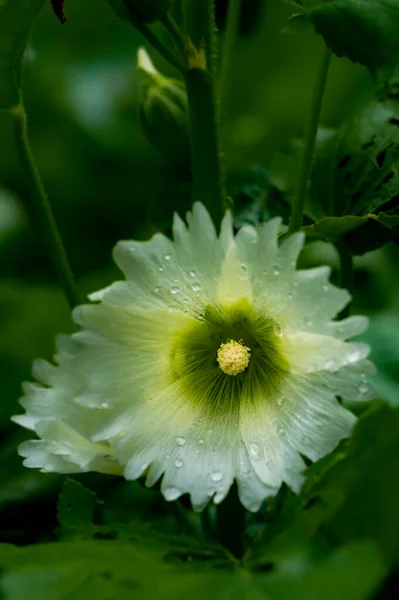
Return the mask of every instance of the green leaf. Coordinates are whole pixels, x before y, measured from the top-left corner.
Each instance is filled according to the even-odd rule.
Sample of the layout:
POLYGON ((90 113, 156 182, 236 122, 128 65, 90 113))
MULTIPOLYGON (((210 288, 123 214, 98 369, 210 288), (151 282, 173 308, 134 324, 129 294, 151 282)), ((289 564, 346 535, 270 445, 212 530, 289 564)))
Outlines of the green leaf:
POLYGON ((399 0, 330 0, 311 7, 308 14, 317 33, 323 36, 327 44, 337 56, 346 56, 352 61, 361 63, 373 71, 386 66, 395 65, 399 58, 399 0))
POLYGON ((312 225, 301 227, 307 236, 321 239, 333 243, 337 242, 341 238, 345 238, 346 243, 350 248, 353 254, 363 254, 371 250, 376 249, 389 242, 393 242, 399 245, 399 215, 391 215, 384 213, 380 213, 377 215, 372 214, 362 217, 350 215, 342 217, 328 217, 324 218, 312 225))
POLYGON ((297 13, 288 18, 287 22, 287 26, 285 31, 292 32, 300 32, 309 28, 311 23, 307 14, 301 13, 297 13))
POLYGON ((46 1, 44 0, 0 0, 0 109, 9 109, 13 106, 19 103, 19 95, 18 90, 21 84, 22 68, 22 59, 29 35, 34 22, 46 1))
MULTIPOLYGON (((310 236, 334 242, 343 236, 354 254, 362 254, 392 241, 398 242, 399 220, 399 103, 391 99, 382 100, 374 99, 337 130, 319 129, 310 188, 303 213, 314 223, 307 223, 303 230, 310 236)), ((285 151, 277 154, 270 167, 272 185, 283 193, 286 200, 289 204, 293 196, 300 155, 303 150, 303 142, 294 139, 285 151)))
POLYGON ((340 600, 362 600, 368 597, 384 575, 385 569, 377 550, 371 543, 355 543, 339 549, 326 556, 313 555, 304 548, 271 564, 260 561, 249 566, 235 564, 226 557, 218 556, 213 552, 199 554, 182 545, 174 547, 165 539, 143 539, 130 544, 111 541, 87 541, 56 543, 19 548, 7 545, 0 546, 0 564, 3 570, 1 589, 6 600, 63 600, 68 597, 77 600, 92 598, 99 600, 124 600, 153 598, 159 600, 218 598, 226 600, 301 600, 335 599, 339 593, 340 600))
POLYGON ((372 540, 377 544, 388 568, 394 563, 399 564, 399 541, 396 534, 399 529, 399 515, 397 509, 399 501, 399 482, 397 476, 399 469, 399 409, 393 409, 383 403, 375 402, 370 408, 362 413, 349 440, 344 440, 332 454, 320 460, 308 469, 306 482, 300 495, 290 500, 283 512, 283 518, 266 533, 263 544, 271 555, 284 552, 289 548, 301 547, 311 540, 338 545, 361 540, 372 540))
POLYGON ((76 481, 68 479, 64 483, 61 490, 57 506, 58 512, 57 518, 60 526, 57 531, 60 538, 67 538, 74 537, 82 531, 88 531, 91 536, 93 528, 93 517, 95 508, 101 503, 95 494, 76 481))

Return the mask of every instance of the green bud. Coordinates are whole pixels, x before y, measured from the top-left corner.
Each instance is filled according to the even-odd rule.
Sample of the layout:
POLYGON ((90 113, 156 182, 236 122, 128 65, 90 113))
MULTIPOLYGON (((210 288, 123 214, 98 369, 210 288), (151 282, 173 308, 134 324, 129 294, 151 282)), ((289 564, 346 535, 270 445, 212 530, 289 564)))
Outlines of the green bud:
POLYGON ((171 6, 173 0, 109 0, 109 3, 118 15, 120 17, 129 21, 132 15, 135 17, 140 18, 144 23, 148 24, 163 18, 171 6))
POLYGON ((140 106, 140 115, 144 131, 151 144, 161 152, 181 164, 187 164, 189 160, 190 145, 188 107, 187 95, 185 85, 180 81, 164 77, 154 66, 148 54, 144 48, 140 48, 138 52, 138 71, 142 86, 140 106))

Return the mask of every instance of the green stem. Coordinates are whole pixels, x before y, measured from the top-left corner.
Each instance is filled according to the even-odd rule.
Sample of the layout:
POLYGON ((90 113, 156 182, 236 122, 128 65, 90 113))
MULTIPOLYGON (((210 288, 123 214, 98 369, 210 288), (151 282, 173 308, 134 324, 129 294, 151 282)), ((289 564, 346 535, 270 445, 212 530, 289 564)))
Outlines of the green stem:
POLYGON ((185 77, 188 98, 190 122, 191 156, 191 167, 193 179, 192 197, 193 201, 200 201, 206 205, 213 219, 216 226, 218 226, 227 207, 224 184, 224 170, 222 159, 218 114, 217 115, 214 76, 214 61, 216 53, 216 44, 214 26, 214 9, 213 0, 206 0, 199 2, 188 0, 184 0, 186 30, 191 44, 188 49, 188 70, 185 77))
POLYGON ((184 35, 176 22, 170 14, 166 12, 166 14, 162 20, 162 23, 168 31, 172 37, 176 44, 184 61, 186 61, 186 41, 184 35))
POLYGON ((220 76, 220 114, 222 119, 226 114, 228 109, 232 78, 234 70, 234 61, 232 60, 234 52, 234 47, 238 33, 241 9, 241 0, 229 0, 228 9, 225 34, 223 47, 222 62, 220 76))
POLYGON ((207 68, 214 80, 216 76, 218 49, 216 31, 215 11, 214 0, 183 0, 183 11, 186 31, 191 41, 196 48, 204 47, 206 58, 207 68))
POLYGON ((151 31, 147 25, 143 23, 141 19, 134 16, 131 12, 129 15, 129 21, 146 40, 152 45, 154 49, 158 51, 161 56, 183 75, 185 76, 186 68, 182 61, 171 52, 168 47, 164 45, 162 41, 151 31))
MULTIPOLYGON (((335 244, 339 256, 340 272, 340 284, 342 288, 347 289, 351 294, 354 287, 354 285, 353 257, 349 248, 343 239, 335 244)), ((349 316, 351 303, 344 307, 344 308, 339 315, 340 318, 345 318, 349 316)))
POLYGON ((239 499, 236 485, 234 485, 226 498, 217 508, 216 524, 218 537, 221 544, 226 548, 237 558, 242 558, 245 552, 244 539, 246 516, 246 512, 239 499))
POLYGON ((26 113, 22 101, 10 111, 14 119, 16 144, 20 159, 29 183, 30 189, 35 201, 37 210, 47 241, 50 253, 55 265, 68 302, 71 308, 73 308, 80 303, 79 296, 75 284, 73 276, 62 241, 47 195, 38 170, 32 155, 29 143, 26 113))
POLYGON ((309 186, 318 127, 318 124, 327 77, 331 58, 331 51, 327 48, 325 48, 321 64, 318 73, 315 85, 311 106, 310 115, 305 142, 305 146, 300 168, 299 176, 295 194, 293 201, 291 216, 288 233, 291 234, 301 228, 304 206, 309 186))

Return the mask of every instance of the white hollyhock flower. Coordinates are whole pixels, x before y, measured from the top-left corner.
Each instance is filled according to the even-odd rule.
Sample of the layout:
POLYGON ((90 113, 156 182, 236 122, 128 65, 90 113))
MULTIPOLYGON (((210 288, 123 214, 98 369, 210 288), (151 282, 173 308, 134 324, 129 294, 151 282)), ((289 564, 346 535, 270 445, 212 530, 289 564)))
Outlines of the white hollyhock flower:
POLYGON ((341 438, 349 435, 356 417, 337 402, 339 396, 363 400, 373 395, 365 378, 374 371, 367 359, 368 345, 344 341, 366 330, 367 319, 358 315, 337 322, 331 319, 349 302, 349 293, 328 283, 329 269, 325 267, 296 271, 296 261, 304 240, 299 232, 278 245, 279 218, 258 227, 243 227, 234 238, 230 214, 224 218, 219 239, 204 207, 197 203, 188 218, 188 228, 177 215, 173 226, 174 242, 159 233, 148 242, 119 242, 113 256, 127 278, 91 295, 95 304, 79 306, 73 316, 82 329, 70 338, 60 338, 56 368, 42 361, 35 363, 34 374, 45 386, 27 384, 22 402, 28 413, 13 419, 36 432, 40 440, 26 442, 19 448, 27 466, 62 472, 96 471, 123 474, 129 481, 145 475, 149 487, 162 477, 161 489, 167 501, 189 492, 194 508, 201 511, 211 498, 218 504, 226 495, 233 481, 237 481, 241 501, 249 510, 257 510, 265 497, 276 493, 284 481, 297 492, 302 482, 303 456, 316 460, 332 450, 341 438))

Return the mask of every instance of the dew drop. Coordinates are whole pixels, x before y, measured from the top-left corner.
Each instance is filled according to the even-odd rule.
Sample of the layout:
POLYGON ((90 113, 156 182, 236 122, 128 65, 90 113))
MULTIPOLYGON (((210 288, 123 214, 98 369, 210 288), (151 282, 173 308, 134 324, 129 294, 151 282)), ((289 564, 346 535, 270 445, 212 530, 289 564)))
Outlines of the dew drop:
POLYGON ((156 286, 154 290, 156 292, 154 293, 159 293, 160 291, 160 287, 158 286, 156 286))
POLYGON ((248 269, 246 265, 245 264, 241 264, 240 266, 242 271, 245 273, 247 273, 248 269))
POLYGON ((273 272, 275 276, 278 276, 280 272, 278 268, 276 267, 274 267, 273 272))
POLYGON ((181 468, 183 465, 184 464, 182 460, 180 459, 176 459, 174 462, 175 467, 177 468, 181 468))
POLYGON ((293 298, 293 294, 291 293, 290 292, 287 296, 289 300, 292 300, 293 298))
POLYGON ((223 475, 220 471, 216 471, 212 473, 212 480, 215 482, 221 481, 223 479, 223 475))
POLYGON ((158 271, 162 272, 163 270, 164 272, 164 267, 163 266, 159 266, 158 269, 158 271))
POLYGON ((197 315, 196 319, 200 321, 204 321, 205 319, 204 315, 202 314, 198 314, 200 315, 197 315))
POLYGON ((277 405, 281 407, 284 403, 286 399, 285 396, 280 396, 277 400, 277 405))
POLYGON ((256 443, 252 442, 251 441, 248 445, 248 451, 250 456, 255 459, 259 459, 260 456, 259 447, 256 443))
POLYGON ((364 394, 368 392, 369 390, 369 386, 365 383, 361 383, 358 388, 358 390, 360 394, 364 394))
POLYGON ((336 368, 336 364, 335 361, 331 360, 327 360, 324 366, 326 370, 332 371, 336 368))
POLYGON ((105 409, 108 408, 109 408, 109 404, 107 402, 103 402, 102 404, 101 402, 101 408, 105 409))
POLYGON ((195 292, 197 292, 201 290, 201 285, 198 283, 193 283, 191 286, 192 290, 195 292))
POLYGON ((261 506, 261 503, 252 503, 247 507, 249 511, 253 513, 258 512, 261 506))
POLYGON ((175 286, 173 287, 172 287, 170 291, 174 295, 180 292, 180 287, 176 286, 175 286))
POLYGON ((325 283, 322 287, 322 290, 326 292, 330 291, 329 290, 329 286, 326 284, 325 283))
POLYGON ((171 486, 166 488, 163 492, 164 497, 167 501, 171 501, 175 500, 180 496, 182 492, 178 487, 174 486, 171 486))
POLYGON ((196 272, 195 270, 191 270, 189 273, 190 276, 194 278, 195 276, 196 278, 196 272))
POLYGON ((204 439, 200 438, 202 439, 199 439, 198 443, 201 445, 204 445, 205 443, 204 439))
POLYGON ((277 433, 278 436, 281 437, 283 436, 285 432, 284 431, 283 429, 279 429, 277 433))
POLYGON ((274 323, 273 326, 273 330, 274 334, 278 337, 282 337, 283 333, 281 326, 277 323, 274 323))
POLYGON ((361 359, 361 354, 359 351, 355 351, 348 356, 348 359, 349 363, 355 363, 361 359))
POLYGON ((186 443, 186 441, 184 437, 183 437, 180 436, 175 438, 175 441, 178 446, 184 446, 186 443))
POLYGON ((215 495, 213 500, 215 504, 218 504, 224 499, 225 495, 225 489, 221 487, 215 495))
POLYGON ((165 254, 164 257, 165 260, 167 261, 171 260, 171 255, 169 254, 165 254))

